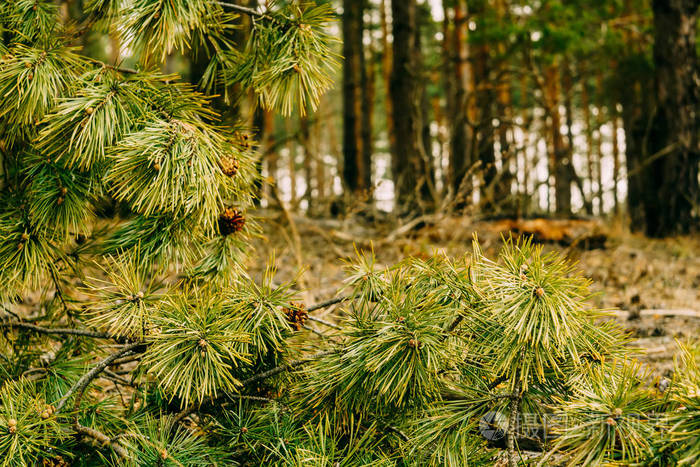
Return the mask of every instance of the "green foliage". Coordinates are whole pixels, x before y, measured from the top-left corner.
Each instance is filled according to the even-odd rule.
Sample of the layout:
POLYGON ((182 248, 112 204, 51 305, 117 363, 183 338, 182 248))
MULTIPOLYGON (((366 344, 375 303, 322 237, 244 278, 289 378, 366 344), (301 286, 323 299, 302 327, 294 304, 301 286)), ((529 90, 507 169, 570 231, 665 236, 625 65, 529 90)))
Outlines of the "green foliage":
POLYGON ((0 211, 0 257, 3 267, 0 271, 0 297, 4 299, 14 294, 23 292, 30 288, 35 288, 47 277, 49 272, 54 266, 53 262, 61 256, 61 252, 47 236, 37 231, 33 226, 25 213, 21 212, 21 206, 17 206, 15 199, 10 199, 6 195, 4 203, 7 209, 0 211))
POLYGON ((242 350, 251 357, 256 369, 263 360, 269 364, 274 363, 278 360, 278 356, 285 351, 287 338, 291 335, 291 326, 284 311, 293 307, 292 301, 297 295, 291 290, 292 284, 274 285, 275 266, 272 262, 266 267, 261 283, 257 283, 245 277, 241 278, 225 296, 223 304, 228 315, 236 319, 238 329, 250 337, 249 342, 243 343, 242 350))
POLYGON ((116 337, 125 337, 143 339, 152 328, 157 311, 157 304, 161 296, 159 292, 159 284, 152 279, 152 272, 142 267, 142 263, 138 257, 127 254, 121 258, 107 257, 107 265, 98 265, 99 271, 105 275, 105 279, 94 277, 87 277, 85 281, 86 287, 85 292, 90 296, 90 300, 87 304, 86 316, 90 325, 103 330, 116 337))
POLYGON ((156 417, 148 415, 138 426, 136 431, 130 435, 128 446, 133 455, 133 461, 127 465, 141 466, 146 465, 173 466, 207 466, 216 465, 226 459, 223 450, 207 445, 203 438, 176 424, 172 417, 162 414, 156 417))
POLYGON ((249 363, 249 359, 241 345, 250 341, 250 336, 236 328, 236 319, 227 313, 220 299, 194 291, 193 294, 168 295, 160 307, 160 313, 154 321, 156 327, 148 336, 149 347, 145 355, 143 364, 156 379, 160 387, 173 396, 180 399, 181 405, 186 406, 191 402, 202 403, 206 398, 215 397, 223 391, 235 390, 239 382, 235 375, 235 370, 249 363))
POLYGON ((267 108, 280 110, 283 115, 290 115, 296 106, 304 116, 308 107, 316 110, 321 95, 332 86, 332 71, 337 65, 337 55, 331 50, 335 39, 325 31, 325 26, 332 14, 331 6, 327 3, 316 5, 310 2, 288 2, 276 1, 268 2, 270 9, 262 18, 254 20, 256 27, 248 43, 244 54, 233 59, 238 64, 228 80, 241 83, 254 89, 260 96, 261 103, 267 108))
POLYGON ((595 367, 582 385, 576 388, 572 398, 567 401, 561 400, 561 406, 566 417, 567 426, 563 430, 554 448, 566 450, 568 458, 568 465, 596 465, 614 462, 631 463, 636 460, 643 459, 651 454, 650 442, 653 437, 655 429, 650 417, 652 413, 658 406, 658 401, 654 392, 647 386, 648 374, 640 373, 639 363, 613 361, 611 364, 595 367))
POLYGON ((672 440, 677 446, 675 454, 679 457, 679 465, 696 465, 700 460, 700 405, 700 345, 682 346, 676 361, 676 383, 672 397, 674 402, 673 412, 670 413, 668 422, 670 426, 669 433, 672 440))
POLYGON ((2 99, 0 106, 0 116, 9 128, 16 126, 20 129, 27 126, 35 126, 51 108, 55 100, 76 75, 76 71, 81 69, 83 65, 82 61, 75 53, 77 49, 56 44, 52 44, 41 47, 34 47, 16 43, 8 49, 7 53, 0 61, 0 95, 2 99))
POLYGON ((53 408, 38 394, 34 385, 25 379, 5 382, 0 390, 0 465, 22 467, 39 463, 56 445, 63 437, 59 423, 53 412, 53 408))

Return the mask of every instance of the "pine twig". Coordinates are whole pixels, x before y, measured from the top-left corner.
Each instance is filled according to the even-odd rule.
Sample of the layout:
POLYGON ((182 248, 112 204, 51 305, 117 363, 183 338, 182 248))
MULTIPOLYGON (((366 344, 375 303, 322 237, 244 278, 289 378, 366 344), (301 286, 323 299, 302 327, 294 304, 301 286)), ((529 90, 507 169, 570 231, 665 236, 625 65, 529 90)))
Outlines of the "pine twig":
POLYGON ((56 407, 56 413, 60 412, 65 405, 67 401, 74 393, 79 392, 78 401, 85 390, 92 380, 96 378, 99 374, 113 362, 119 358, 133 352, 138 348, 143 346, 144 344, 139 342, 134 344, 128 345, 121 349, 117 352, 110 355, 101 361, 79 379, 66 393, 60 400, 56 407))
POLYGON ((16 322, 0 322, 0 328, 14 328, 30 330, 40 333, 52 335, 72 335, 104 339, 115 338, 112 335, 105 333, 87 330, 70 328, 48 328, 28 323, 16 322))
POLYGON ((331 349, 329 350, 322 351, 308 357, 296 360, 284 365, 281 365, 261 373, 255 375, 243 381, 241 386, 247 386, 256 382, 261 381, 284 372, 294 369, 304 364, 334 353, 336 352, 336 349, 331 349))
POLYGON ((103 445, 109 445, 115 453, 117 453, 122 459, 129 459, 129 453, 124 447, 118 444, 115 440, 111 439, 103 433, 95 429, 81 425, 77 420, 74 424, 74 428, 77 433, 94 439, 103 445))
POLYGON ((63 295, 62 291, 56 272, 53 267, 49 267, 50 274, 55 287, 56 294, 59 298, 62 304, 64 311, 68 312, 68 307, 63 295))
POLYGON ((324 320, 323 319, 311 316, 306 317, 311 321, 313 321, 335 329, 341 329, 341 327, 331 322, 324 320))
POLYGON ((336 304, 341 303, 348 300, 352 298, 351 296, 341 296, 313 305, 306 309, 307 312, 311 312, 316 311, 320 309, 326 308, 336 304))
POLYGON ((518 467, 518 461, 516 453, 515 444, 517 424, 519 413, 519 408, 522 396, 519 391, 512 399, 511 402, 510 412, 508 422, 507 444, 508 460, 508 467, 518 467))
POLYGON ((248 15, 254 17, 261 18, 265 16, 264 14, 257 11, 251 8, 231 3, 219 1, 215 1, 211 3, 213 3, 224 7, 229 8, 234 11, 248 15))

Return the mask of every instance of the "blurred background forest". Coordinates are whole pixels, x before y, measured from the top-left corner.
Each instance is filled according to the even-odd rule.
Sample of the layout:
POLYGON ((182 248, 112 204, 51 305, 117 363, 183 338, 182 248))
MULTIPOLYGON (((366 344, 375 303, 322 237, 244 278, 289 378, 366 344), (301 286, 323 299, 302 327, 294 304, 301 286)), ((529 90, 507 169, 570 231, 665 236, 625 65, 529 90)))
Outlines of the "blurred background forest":
MULTIPOLYGON (((330 60, 338 63, 333 89, 321 96, 318 108, 283 115, 263 110, 253 95, 233 86, 217 89, 211 73, 211 51, 195 47, 194 54, 174 53, 166 58, 162 72, 175 73, 204 91, 220 95, 212 101, 224 125, 235 125, 241 116, 255 136, 244 144, 257 145, 262 182, 258 188, 258 208, 248 215, 262 219, 262 232, 246 265, 254 276, 260 276, 267 257, 275 255, 281 280, 297 279, 307 304, 333 296, 346 278, 341 260, 354 257, 356 249, 374 249, 379 266, 390 265, 407 256, 428 256, 436 252, 459 258, 468 250, 475 231, 488 257, 501 246, 500 235, 527 234, 578 261, 584 274, 594 280, 594 306, 618 309, 627 329, 658 367, 669 369, 676 338, 696 336, 700 329, 700 246, 698 234, 700 143, 700 87, 697 33, 699 0, 331 0, 337 18, 329 30, 338 40, 330 60)), ((142 68, 121 30, 88 33, 77 36, 87 55, 125 69, 142 68)), ((241 14, 229 37, 239 45, 246 43, 256 14, 241 14)), ((228 12, 264 8, 263 0, 231 0, 221 3, 228 12)), ((78 20, 89 0, 61 1, 64 15, 78 20)), ((318 313, 319 319, 334 320, 336 309, 318 313)), ((324 87, 310 81, 309 92, 324 87)))
MULTIPOLYGON (((264 185, 259 196, 263 208, 284 202, 288 209, 316 217, 363 215, 371 220, 434 212, 468 214, 479 218, 581 216, 620 220, 632 230, 659 237, 690 232, 697 223, 699 191, 697 21, 697 0, 333 0, 338 19, 331 32, 338 37, 337 58, 341 62, 334 90, 324 96, 318 109, 305 115, 276 116, 257 107, 253 95, 238 95, 235 88, 215 90, 224 97, 215 102, 226 122, 243 115, 258 136, 264 185)), ((106 61, 130 66, 129 43, 120 43, 117 31, 113 35, 83 39, 106 61)), ((206 51, 189 60, 173 54, 165 64, 166 72, 178 72, 196 85, 207 72, 208 59, 206 51)), ((250 16, 242 15, 240 28, 230 33, 241 43, 250 32, 250 16)), ((236 5, 257 8, 257 0, 238 0, 236 5)))

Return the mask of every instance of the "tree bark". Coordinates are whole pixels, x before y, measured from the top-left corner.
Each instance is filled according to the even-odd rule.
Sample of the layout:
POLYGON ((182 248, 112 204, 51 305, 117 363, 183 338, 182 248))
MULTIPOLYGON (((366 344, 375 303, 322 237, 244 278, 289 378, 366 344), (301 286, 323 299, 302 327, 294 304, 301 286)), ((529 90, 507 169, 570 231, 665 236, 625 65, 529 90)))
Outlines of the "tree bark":
POLYGON ((700 188, 698 182, 698 165, 700 161, 700 149, 698 145, 700 96, 696 38, 699 2, 695 0, 653 0, 652 5, 654 16, 655 39, 653 55, 655 67, 657 106, 649 136, 649 154, 653 159, 648 165, 648 170, 657 176, 646 178, 652 185, 645 187, 644 209, 646 232, 648 236, 659 237, 688 233, 696 224, 696 208, 700 199, 700 188), (668 150, 668 155, 655 157, 668 150))
POLYGON ((394 145, 392 152, 392 170, 394 185, 396 210, 403 213, 415 211, 418 206, 417 192, 422 166, 418 149, 419 139, 419 123, 416 118, 417 114, 416 107, 420 102, 420 95, 417 81, 415 60, 416 0, 392 0, 393 50, 393 62, 390 86, 394 126, 394 145))
POLYGON ((549 66, 546 72, 546 103, 550 126, 552 150, 550 158, 550 174, 554 174, 555 194, 555 210, 557 214, 568 216, 571 212, 571 173, 570 162, 567 149, 565 145, 561 131, 561 116, 559 110, 559 73, 558 66, 556 64, 549 66))
POLYGON ((366 177, 367 168, 363 166, 362 137, 362 113, 363 51, 362 37, 363 29, 363 1, 355 0, 343 0, 343 52, 344 58, 343 69, 343 178, 346 189, 353 194, 362 188, 362 182, 366 177))
POLYGON ((469 134, 467 105, 468 84, 472 78, 471 74, 467 36, 468 32, 466 12, 467 8, 465 0, 457 0, 454 5, 452 22, 445 7, 444 44, 446 86, 448 95, 447 106, 447 116, 449 120, 449 128, 450 138, 449 149, 448 190, 455 197, 457 209, 462 208, 470 201, 467 191, 471 191, 471 185, 466 179, 471 160, 469 146, 469 134))

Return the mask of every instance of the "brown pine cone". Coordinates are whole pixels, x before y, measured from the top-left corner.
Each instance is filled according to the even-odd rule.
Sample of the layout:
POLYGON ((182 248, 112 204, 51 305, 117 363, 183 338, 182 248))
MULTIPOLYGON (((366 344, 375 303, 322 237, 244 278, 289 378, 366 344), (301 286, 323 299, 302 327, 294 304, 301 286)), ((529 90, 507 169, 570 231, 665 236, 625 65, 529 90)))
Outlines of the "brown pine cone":
POLYGON ((235 176, 238 172, 239 168, 239 164, 238 160, 231 156, 227 157, 223 157, 220 161, 220 166, 223 173, 228 176, 231 177, 235 176))
POLYGON ((232 208, 228 208, 220 215, 218 223, 220 233, 225 236, 241 231, 243 229, 245 222, 245 217, 236 209, 232 208))
POLYGON ((305 309, 303 303, 292 303, 290 308, 285 308, 283 311, 285 312, 287 319, 294 328, 299 331, 304 324, 308 318, 308 313, 305 309))

